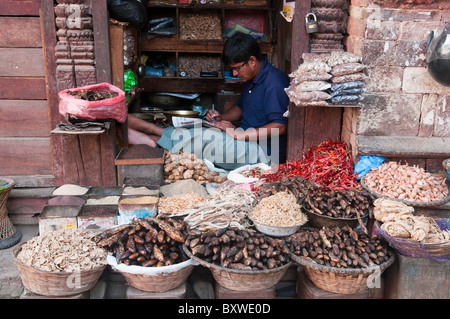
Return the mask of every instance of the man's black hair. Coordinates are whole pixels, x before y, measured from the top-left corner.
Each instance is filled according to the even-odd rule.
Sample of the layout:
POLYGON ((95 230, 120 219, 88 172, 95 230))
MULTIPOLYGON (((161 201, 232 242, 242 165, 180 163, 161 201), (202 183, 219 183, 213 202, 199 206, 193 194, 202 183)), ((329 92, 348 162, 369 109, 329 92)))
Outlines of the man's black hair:
POLYGON ((256 39, 249 35, 240 32, 236 32, 233 36, 228 38, 225 44, 222 55, 224 65, 228 65, 236 63, 245 62, 249 60, 251 56, 255 56, 258 61, 263 61, 263 56, 262 51, 260 46, 256 39))

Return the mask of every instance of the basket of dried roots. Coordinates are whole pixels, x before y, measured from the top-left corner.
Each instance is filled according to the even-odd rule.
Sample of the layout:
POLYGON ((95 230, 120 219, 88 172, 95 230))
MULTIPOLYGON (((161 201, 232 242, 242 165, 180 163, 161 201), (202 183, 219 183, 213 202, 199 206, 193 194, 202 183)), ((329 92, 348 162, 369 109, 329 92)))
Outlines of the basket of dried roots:
POLYGON ((306 274, 315 286, 326 291, 342 294, 354 294, 366 291, 394 261, 395 255, 388 250, 381 238, 360 233, 348 226, 317 229, 313 228, 303 228, 298 232, 286 238, 286 244, 291 252, 291 259, 304 268, 306 274))
POLYGON ((375 228, 377 235, 384 239, 402 255, 411 257, 433 259, 442 261, 450 259, 450 230, 449 219, 440 218, 439 220, 428 216, 419 216, 414 214, 414 207, 392 200, 379 198, 374 203, 375 228))
POLYGON ((62 229, 60 230, 50 231, 35 237, 21 244, 13 250, 13 254, 14 262, 18 269, 23 285, 30 291, 39 295, 55 297, 75 295, 89 290, 93 288, 107 265, 106 257, 108 253, 104 249, 97 247, 93 241, 91 240, 94 234, 89 231, 85 231, 77 229, 62 229))
POLYGON ((164 292, 175 288, 184 283, 192 271, 195 265, 185 254, 182 248, 185 238, 186 224, 169 218, 153 218, 148 217, 134 219, 132 222, 112 228, 99 234, 95 238, 97 245, 111 251, 113 256, 108 256, 108 263, 114 271, 120 272, 131 286, 140 290, 150 292, 164 292))
POLYGON ((202 232, 197 230, 189 231, 183 248, 188 256, 203 266, 209 268, 216 282, 223 287, 235 291, 253 291, 266 289, 276 285, 292 263, 289 257, 289 252, 282 239, 272 238, 254 230, 229 227, 214 231, 202 232))

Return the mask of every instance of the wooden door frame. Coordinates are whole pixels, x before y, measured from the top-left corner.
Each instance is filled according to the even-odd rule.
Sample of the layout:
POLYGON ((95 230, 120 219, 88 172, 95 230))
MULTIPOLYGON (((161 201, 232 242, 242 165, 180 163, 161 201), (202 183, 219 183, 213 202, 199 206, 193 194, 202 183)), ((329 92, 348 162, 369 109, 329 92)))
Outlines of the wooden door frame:
MULTIPOLYGON (((329 138, 336 139, 340 139, 341 134, 342 112, 342 108, 312 107, 297 106, 290 102, 289 110, 287 160, 296 160, 301 159, 303 152, 312 147, 329 138)), ((295 0, 295 10, 292 27, 291 64, 291 70, 295 71, 302 62, 303 64, 302 54, 309 51, 309 36, 306 32, 305 22, 305 18, 312 8, 309 0, 295 0)))

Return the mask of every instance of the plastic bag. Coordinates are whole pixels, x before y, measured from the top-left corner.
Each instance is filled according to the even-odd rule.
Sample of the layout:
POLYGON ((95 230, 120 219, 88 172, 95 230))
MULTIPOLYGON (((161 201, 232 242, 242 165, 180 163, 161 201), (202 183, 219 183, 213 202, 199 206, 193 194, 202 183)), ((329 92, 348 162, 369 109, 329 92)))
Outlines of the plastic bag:
POLYGON ((116 257, 109 255, 111 256, 107 256, 107 263, 115 270, 122 272, 134 274, 149 275, 158 275, 162 274, 171 273, 185 268, 189 266, 195 266, 199 264, 196 261, 189 259, 183 262, 174 264, 168 266, 154 267, 146 267, 135 265, 127 265, 123 263, 117 264, 116 257))
POLYGON ((362 97, 359 95, 339 95, 331 98, 331 102, 332 104, 341 105, 355 105, 362 100, 362 97))
POLYGON ((127 120, 128 111, 125 99, 125 92, 118 88, 106 82, 81 87, 64 90, 59 92, 59 113, 65 117, 67 113, 85 119, 90 119, 92 120, 99 119, 103 120, 108 119, 114 119, 118 122, 123 123, 127 120), (74 92, 82 90, 96 90, 102 92, 114 92, 118 94, 115 97, 96 101, 89 101, 72 96, 67 92, 74 92))
POLYGON ((337 65, 331 70, 331 74, 334 76, 341 76, 355 73, 360 72, 366 68, 366 65, 359 63, 347 63, 345 64, 337 65))
POLYGON ((123 22, 129 22, 138 29, 142 29, 145 25, 147 21, 147 16, 146 11, 144 5, 140 1, 136 0, 108 0, 107 5, 109 13, 110 18, 123 22))
POLYGON ((364 88, 352 88, 348 89, 339 89, 333 92, 329 93, 330 97, 340 96, 349 95, 358 95, 364 92, 364 88))
POLYGON ((347 82, 360 81, 364 81, 367 77, 365 74, 361 73, 353 73, 355 74, 351 74, 334 77, 331 79, 332 83, 340 83, 347 82))
POLYGON ((163 17, 165 18, 154 19, 149 21, 149 29, 147 35, 148 39, 150 39, 163 36, 172 35, 177 33, 177 29, 174 25, 173 20, 173 18, 167 17, 163 17))
POLYGON ((258 168, 265 172, 269 172, 272 168, 266 164, 262 163, 258 163, 256 164, 250 165, 246 165, 238 168, 234 170, 230 171, 227 178, 235 183, 248 183, 255 182, 259 181, 259 178, 255 177, 246 177, 240 173, 247 171, 258 168))
POLYGON ((359 56, 350 52, 338 51, 333 51, 328 59, 328 64, 332 67, 334 67, 341 64, 352 63, 359 63, 362 61, 362 57, 359 56))
POLYGON ((378 156, 361 156, 359 162, 355 164, 354 171, 357 175, 357 180, 361 179, 361 178, 369 172, 372 168, 376 168, 384 162, 385 158, 378 156))
POLYGON ((297 91, 323 91, 328 89, 331 88, 331 84, 327 82, 323 81, 307 81, 305 82, 299 83, 295 89, 297 91))
POLYGON ((332 75, 328 73, 319 74, 311 73, 307 73, 309 74, 300 75, 296 77, 294 77, 291 81, 292 84, 297 84, 308 81, 326 81, 332 78, 332 75))
POLYGON ((331 91, 335 91, 347 89, 362 88, 364 87, 364 82, 360 81, 350 81, 352 82, 334 83, 331 86, 331 91))
POLYGON ((314 101, 320 101, 328 99, 332 97, 327 93, 323 91, 307 91, 299 92, 290 88, 284 90, 287 92, 288 97, 301 102, 314 101))

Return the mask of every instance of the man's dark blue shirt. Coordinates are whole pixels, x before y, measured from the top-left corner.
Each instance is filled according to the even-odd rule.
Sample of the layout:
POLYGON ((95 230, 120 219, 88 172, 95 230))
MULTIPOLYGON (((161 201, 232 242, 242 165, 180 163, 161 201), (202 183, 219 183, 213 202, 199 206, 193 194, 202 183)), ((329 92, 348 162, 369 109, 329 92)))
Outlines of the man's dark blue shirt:
MULTIPOLYGON (((256 79, 244 83, 242 92, 237 102, 238 107, 242 108, 242 118, 239 126, 245 130, 249 128, 258 128, 272 122, 287 125, 288 119, 282 115, 288 110, 289 99, 285 91, 289 84, 289 78, 281 71, 270 64, 265 58, 262 66, 256 79)), ((279 136, 279 162, 284 163, 286 159, 287 134, 279 136)), ((271 155, 271 144, 270 139, 267 142, 267 154, 271 155)))

